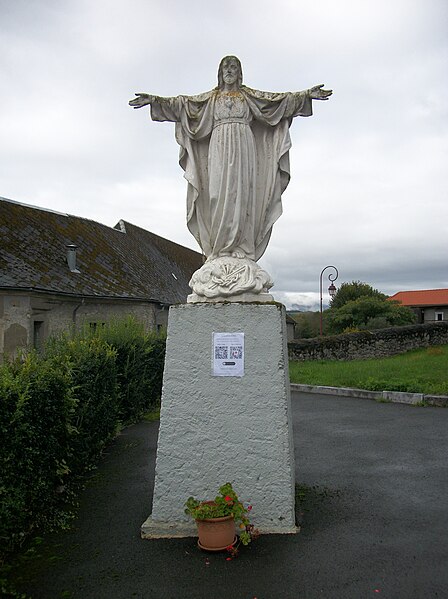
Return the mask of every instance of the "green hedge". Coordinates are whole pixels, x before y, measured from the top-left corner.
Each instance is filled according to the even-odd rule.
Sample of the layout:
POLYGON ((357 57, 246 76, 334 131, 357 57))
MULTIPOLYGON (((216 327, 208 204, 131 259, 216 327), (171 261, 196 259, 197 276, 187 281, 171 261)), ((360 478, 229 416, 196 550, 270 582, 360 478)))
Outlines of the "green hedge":
POLYGON ((141 326, 132 320, 109 325, 95 333, 87 329, 73 336, 63 335, 50 341, 41 357, 35 353, 25 354, 12 363, 1 365, 0 371, 0 545, 6 552, 15 548, 33 531, 50 529, 63 525, 67 520, 75 490, 85 474, 95 463, 105 445, 114 437, 121 426, 138 420, 144 412, 157 408, 160 402, 165 346, 165 338, 151 334, 145 334, 141 326))
POLYGON ((21 365, 16 364, 13 368, 4 367, 0 369, 0 436, 2 440, 0 446, 0 545, 6 549, 15 547, 34 528, 55 523, 59 512, 57 508, 60 498, 56 490, 61 483, 69 446, 70 431, 69 426, 69 416, 74 408, 68 371, 61 372, 50 362, 43 362, 30 354, 21 365))
POLYGON ((121 420, 127 422, 135 420, 143 412, 160 407, 160 402, 166 341, 165 336, 144 333, 141 324, 132 319, 115 322, 99 330, 96 334, 116 350, 117 382, 119 389, 119 415, 121 420))

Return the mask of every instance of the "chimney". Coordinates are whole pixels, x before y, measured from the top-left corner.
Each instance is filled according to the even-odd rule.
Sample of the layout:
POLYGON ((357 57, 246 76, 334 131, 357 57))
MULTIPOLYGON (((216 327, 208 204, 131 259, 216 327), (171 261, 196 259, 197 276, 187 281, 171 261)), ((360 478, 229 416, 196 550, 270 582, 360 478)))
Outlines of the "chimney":
POLYGON ((73 244, 69 244, 66 246, 67 250, 67 261, 69 268, 72 273, 80 273, 80 272, 77 268, 76 262, 76 258, 77 246, 73 244))

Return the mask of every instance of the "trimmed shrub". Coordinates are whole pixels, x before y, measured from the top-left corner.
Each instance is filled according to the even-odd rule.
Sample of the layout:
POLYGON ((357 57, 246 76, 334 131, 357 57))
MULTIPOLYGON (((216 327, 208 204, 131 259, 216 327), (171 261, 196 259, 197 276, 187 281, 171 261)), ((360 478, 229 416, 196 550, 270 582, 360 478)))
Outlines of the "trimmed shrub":
POLYGON ((153 333, 145 333, 143 325, 132 318, 109 323, 104 327, 98 330, 95 334, 112 346, 116 352, 117 379, 119 388, 119 415, 122 422, 131 422, 137 420, 143 413, 160 407, 166 341, 166 337, 153 333))
POLYGON ((61 498, 56 489, 62 484, 67 468, 66 460, 70 444, 71 431, 69 423, 69 417, 76 405, 71 393, 71 382, 68 370, 60 370, 52 360, 43 361, 34 354, 30 354, 21 362, 0 368, 0 436, 2 440, 0 447, 0 533, 1 545, 6 549, 14 547, 35 528, 51 527, 59 522, 61 498))
POLYGON ((74 408, 68 415, 68 424, 72 433, 71 440, 66 459, 68 468, 72 475, 78 476, 96 461, 105 445, 118 431, 118 390, 116 364, 116 351, 98 337, 87 339, 76 337, 72 340, 61 340, 52 349, 52 353, 58 347, 59 353, 47 356, 63 370, 67 370, 70 374, 72 396, 74 408))
POLYGON ((166 339, 157 335, 144 333, 143 327, 134 320, 113 323, 95 332, 85 329, 73 336, 61 335, 47 343, 43 357, 32 352, 0 367, 0 545, 7 551, 16 547, 35 529, 45 530, 63 525, 67 520, 69 505, 83 475, 94 466, 105 445, 114 437, 121 426, 137 420, 143 413, 160 405, 166 339))

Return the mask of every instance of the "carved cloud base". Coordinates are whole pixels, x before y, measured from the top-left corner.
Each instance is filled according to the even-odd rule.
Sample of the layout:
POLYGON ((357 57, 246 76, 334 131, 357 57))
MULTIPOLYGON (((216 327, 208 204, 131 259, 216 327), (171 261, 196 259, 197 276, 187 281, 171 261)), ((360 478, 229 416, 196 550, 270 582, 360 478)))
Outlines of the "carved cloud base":
POLYGON ((188 303, 229 301, 244 302, 268 302, 273 301, 273 296, 266 292, 272 287, 273 282, 269 274, 258 266, 256 262, 248 258, 240 258, 225 256, 209 260, 197 271, 193 275, 189 284, 193 292, 187 299, 188 303))

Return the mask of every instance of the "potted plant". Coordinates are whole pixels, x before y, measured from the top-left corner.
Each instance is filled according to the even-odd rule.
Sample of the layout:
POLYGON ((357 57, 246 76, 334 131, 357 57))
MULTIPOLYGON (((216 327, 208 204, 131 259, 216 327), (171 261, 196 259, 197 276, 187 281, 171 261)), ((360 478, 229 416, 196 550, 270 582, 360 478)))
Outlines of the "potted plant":
POLYGON ((248 513, 252 510, 252 505, 245 506, 238 498, 230 482, 221 486, 215 500, 203 501, 190 497, 185 504, 185 513, 195 519, 197 525, 199 538, 198 543, 200 548, 210 551, 217 551, 228 550, 234 557, 237 552, 237 546, 241 543, 246 546, 258 533, 250 523, 248 513), (236 534, 236 524, 240 529, 239 540, 236 534))

